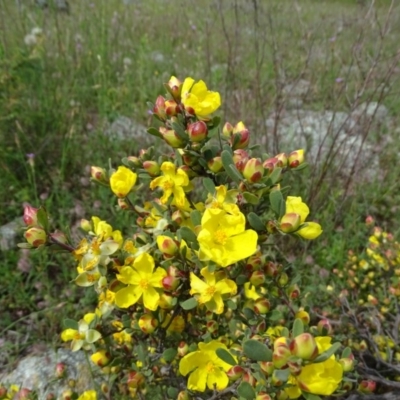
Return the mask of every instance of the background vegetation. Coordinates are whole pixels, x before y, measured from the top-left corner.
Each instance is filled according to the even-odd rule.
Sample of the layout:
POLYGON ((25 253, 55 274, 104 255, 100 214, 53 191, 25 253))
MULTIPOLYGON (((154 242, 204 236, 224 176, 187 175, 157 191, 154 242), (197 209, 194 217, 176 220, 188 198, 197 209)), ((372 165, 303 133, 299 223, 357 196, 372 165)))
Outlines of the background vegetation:
MULTIPOLYGON (((224 101, 220 116, 233 124, 243 119, 252 134, 252 143, 261 142, 263 151, 272 155, 300 147, 295 140, 288 144, 278 134, 280 124, 288 109, 353 113, 362 104, 376 102, 387 109, 388 115, 377 124, 378 111, 358 121, 359 130, 350 134, 359 136, 363 145, 368 143, 374 150, 375 162, 369 161, 365 145, 350 153, 331 151, 318 153, 304 178, 292 177, 290 184, 308 201, 314 218, 324 227, 324 235, 311 246, 284 244, 312 294, 314 304, 330 304, 347 285, 333 270, 345 269, 348 249, 363 255, 369 232, 364 222, 367 215, 372 215, 379 225, 398 236, 400 194, 397 169, 399 145, 397 138, 400 101, 399 66, 400 6, 396 1, 316 0, 289 1, 235 0, 165 1, 79 0, 71 1, 69 13, 59 12, 52 5, 42 10, 30 1, 0 2, 0 188, 0 226, 21 216, 23 202, 46 205, 56 226, 70 226, 72 235, 80 219, 95 214, 122 228, 129 228, 129 223, 116 212, 114 198, 106 191, 92 186, 89 180, 90 165, 116 165, 122 157, 136 153, 140 148, 140 134, 118 139, 104 133, 112 122, 123 116, 147 127, 151 121, 146 102, 154 101, 171 75, 205 80, 209 88, 220 92, 224 101), (299 103, 296 89, 305 82, 299 103), (336 288, 333 293, 325 290, 327 285, 336 288), (43 30, 35 35, 34 27, 43 30), (268 117, 274 124, 265 125, 268 117)), ((0 307, 3 316, 0 321, 1 353, 6 367, 38 340, 57 345, 63 313, 73 318, 73 310, 90 305, 93 300, 69 282, 74 274, 74 265, 63 255, 27 254, 11 249, 0 254, 0 307)), ((335 139, 345 126, 334 126, 334 116, 325 134, 335 139)))

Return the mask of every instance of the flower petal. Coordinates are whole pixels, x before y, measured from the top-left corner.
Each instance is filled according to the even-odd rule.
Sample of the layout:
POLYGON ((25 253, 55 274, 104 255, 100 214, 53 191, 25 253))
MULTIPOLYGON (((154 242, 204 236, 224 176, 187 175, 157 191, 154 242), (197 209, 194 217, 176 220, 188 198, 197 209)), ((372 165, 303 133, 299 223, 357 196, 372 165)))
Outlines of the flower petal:
POLYGON ((137 285, 139 283, 141 278, 137 271, 135 271, 132 267, 126 266, 121 268, 120 273, 121 274, 117 274, 117 279, 121 282, 125 284, 132 284, 137 285))
POLYGON ((143 302, 145 307, 152 311, 154 311, 157 309, 160 296, 158 292, 152 287, 151 286, 144 290, 143 293, 143 302))
POLYGON ((197 391, 204 392, 206 387, 207 375, 208 374, 207 370, 205 366, 201 366, 191 373, 188 380, 188 389, 191 390, 197 391))
POLYGON ((147 277, 152 274, 155 265, 153 257, 147 253, 141 253, 135 260, 133 264, 134 267, 141 277, 147 277))
POLYGON ((139 286, 129 286, 127 287, 119 290, 115 295, 115 303, 118 307, 122 308, 126 308, 129 307, 137 302, 142 295, 142 291, 139 286))
POLYGON ((323 231, 322 232, 322 228, 318 223, 312 222, 307 222, 305 227, 298 230, 296 233, 305 239, 310 240, 317 238, 323 231))

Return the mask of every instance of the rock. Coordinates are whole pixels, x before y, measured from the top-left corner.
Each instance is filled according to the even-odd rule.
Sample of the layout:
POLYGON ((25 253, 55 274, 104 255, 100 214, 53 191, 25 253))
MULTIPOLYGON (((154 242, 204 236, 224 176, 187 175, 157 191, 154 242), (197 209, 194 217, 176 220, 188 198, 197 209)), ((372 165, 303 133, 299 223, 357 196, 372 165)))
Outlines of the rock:
POLYGON ((96 368, 91 365, 83 351, 73 352, 66 349, 59 349, 56 351, 48 349, 39 354, 30 355, 22 359, 11 373, 5 374, 0 374, 0 382, 7 386, 11 384, 17 384, 25 388, 36 391, 39 399, 45 399, 48 394, 53 393, 57 399, 62 398, 62 393, 66 390, 71 388, 68 385, 68 380, 72 379, 76 382, 73 390, 80 394, 86 390, 94 389, 100 385, 102 381, 100 374, 96 368), (55 374, 57 362, 64 364, 66 373, 64 378, 57 379, 55 374))
POLYGON ((18 218, 0 227, 0 250, 2 251, 15 250, 16 246, 16 240, 20 233, 21 229, 24 225, 22 218, 18 218))
POLYGON ((376 102, 365 102, 358 106, 353 112, 353 118, 358 119, 359 123, 366 122, 373 120, 378 123, 383 123, 387 122, 389 112, 387 108, 383 105, 376 102))
POLYGON ((283 89, 283 94, 286 99, 286 107, 293 108, 297 109, 302 106, 304 100, 309 94, 311 90, 311 84, 308 80, 301 79, 293 83, 285 85, 283 89))
MULTIPOLYGON (((301 148, 305 149, 307 161, 313 165, 318 165, 328 157, 334 157, 336 164, 341 166, 341 171, 347 173, 351 171, 358 157, 360 161, 357 166, 357 171, 368 168, 369 174, 379 163, 378 153, 383 143, 378 146, 371 141, 364 140, 363 126, 352 114, 343 112, 300 110, 287 110, 280 114, 277 131, 277 143, 271 143, 272 137, 271 133, 274 129, 275 119, 274 114, 266 120, 267 135, 262 139, 267 149, 273 149, 273 145, 281 152, 289 152, 301 148), (360 148, 363 156, 359 157, 360 148)), ((385 113, 381 109, 381 116, 385 113)))

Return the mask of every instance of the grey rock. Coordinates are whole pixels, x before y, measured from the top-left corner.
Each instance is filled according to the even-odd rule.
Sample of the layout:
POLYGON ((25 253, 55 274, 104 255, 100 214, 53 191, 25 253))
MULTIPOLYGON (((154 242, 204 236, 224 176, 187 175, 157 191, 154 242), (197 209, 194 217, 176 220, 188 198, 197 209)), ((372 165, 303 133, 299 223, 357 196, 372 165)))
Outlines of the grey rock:
POLYGON ((8 251, 16 248, 16 240, 19 234, 22 227, 24 226, 22 218, 18 218, 0 227, 0 251, 8 251))
POLYGON ((387 122, 388 117, 389 113, 388 109, 383 105, 376 102, 365 102, 360 105, 354 110, 353 115, 354 118, 359 119, 360 122, 366 122, 372 120, 378 123, 383 123, 387 122))
POLYGON ((329 156, 334 158, 341 167, 342 172, 346 173, 351 171, 360 151, 362 151, 362 163, 357 164, 357 170, 363 170, 368 164, 368 171, 373 171, 379 160, 378 156, 379 148, 371 141, 364 140, 363 126, 353 114, 343 112, 300 110, 286 110, 280 115, 276 132, 276 139, 271 138, 276 121, 276 116, 272 115, 266 120, 267 134, 262 140, 267 149, 278 148, 280 152, 289 152, 301 148, 305 149, 307 161, 314 165, 318 165, 329 156))
POLYGON ((30 355, 22 359, 11 373, 6 373, 0 374, 0 382, 5 385, 13 384, 17 384, 25 388, 36 391, 39 399, 45 399, 48 394, 53 393, 58 400, 61 396, 64 391, 71 388, 68 385, 68 380, 73 379, 75 382, 74 392, 81 393, 84 391, 98 388, 102 381, 100 374, 90 363, 83 351, 73 352, 66 349, 58 349, 57 351, 49 349, 38 355, 30 355), (57 363, 64 363, 66 374, 64 378, 56 379, 55 373, 57 363))

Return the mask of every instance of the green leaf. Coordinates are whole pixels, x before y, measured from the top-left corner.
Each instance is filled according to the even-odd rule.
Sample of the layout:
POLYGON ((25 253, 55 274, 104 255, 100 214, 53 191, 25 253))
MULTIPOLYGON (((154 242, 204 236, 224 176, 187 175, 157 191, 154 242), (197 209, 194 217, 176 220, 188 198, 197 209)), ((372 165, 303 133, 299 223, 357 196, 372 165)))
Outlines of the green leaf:
POLYGON ((197 243, 197 239, 196 235, 190 228, 186 227, 181 227, 178 232, 179 232, 183 240, 184 240, 188 243, 197 243))
POLYGON ((269 318, 269 320, 273 321, 277 321, 283 318, 283 314, 279 311, 278 310, 274 310, 270 313, 269 318))
POLYGON ((256 394, 252 386, 247 382, 243 381, 238 387, 237 391, 240 396, 247 400, 254 400, 256 396, 256 394))
POLYGON ((221 121, 221 117, 218 116, 214 116, 212 120, 212 124, 213 128, 214 128, 218 127, 221 121))
POLYGON ((341 347, 341 343, 337 342, 333 344, 332 345, 329 349, 317 356, 313 362, 316 363, 322 362, 327 360, 328 359, 341 347))
POLYGON ((175 150, 175 158, 178 166, 182 166, 183 165, 183 161, 181 153, 177 150, 175 150))
POLYGON ((263 231, 266 229, 264 224, 258 215, 253 212, 249 212, 247 216, 248 221, 252 228, 259 231, 263 231))
POLYGON ((163 137, 161 133, 155 128, 153 127, 151 127, 147 129, 147 133, 149 133, 151 135, 162 139, 163 137))
POLYGON ((43 205, 38 209, 37 213, 37 217, 38 225, 42 227, 46 232, 47 234, 49 231, 49 221, 47 212, 43 205))
POLYGON ((182 302, 180 302, 180 306, 185 310, 190 310, 196 307, 198 304, 197 300, 194 298, 190 298, 182 302))
POLYGON ((177 354, 177 350, 174 348, 169 348, 164 351, 162 356, 165 360, 168 363, 172 362, 175 358, 177 354))
POLYGON ((169 387, 167 390, 167 394, 169 398, 175 399, 178 398, 179 390, 179 389, 173 387, 169 387))
POLYGON ((231 153, 227 150, 223 150, 221 154, 221 158, 223 165, 226 171, 229 167, 229 165, 234 164, 234 161, 231 153))
POLYGON ((69 320, 68 318, 63 320, 63 327, 66 329, 72 329, 77 330, 79 329, 79 325, 77 321, 70 319, 69 320))
POLYGON ((226 306, 230 309, 232 310, 236 310, 237 308, 237 304, 233 301, 230 299, 229 298, 226 302, 226 306))
POLYGON ((191 220, 194 226, 196 226, 201 225, 201 221, 202 217, 201 213, 197 210, 195 210, 190 213, 191 220))
POLYGON ((252 360, 259 361, 272 361, 272 351, 264 344, 256 340, 251 339, 244 342, 243 347, 243 351, 246 356, 252 360))
POLYGON ((244 275, 245 274, 241 274, 236 277, 236 284, 239 285, 243 285, 247 282, 249 281, 248 276, 244 275))
POLYGON ((223 348, 218 348, 217 350, 216 348, 216 353, 219 358, 225 362, 233 366, 237 365, 237 363, 236 361, 230 352, 223 348))
POLYGON ((244 192, 243 195, 246 201, 251 204, 256 205, 259 203, 259 198, 255 195, 249 192, 244 192))
POLYGON ((297 337, 298 336, 304 332, 304 325, 301 319, 298 318, 294 321, 292 330, 293 334, 293 337, 297 337))
POLYGON ((303 162, 305 163, 299 165, 298 167, 294 168, 290 168, 291 171, 300 171, 308 167, 310 165, 306 162, 303 162))
POLYGON ((342 351, 341 358, 347 358, 351 356, 352 352, 352 351, 350 347, 347 347, 342 351))
POLYGON ((283 382, 287 382, 289 378, 290 374, 290 370, 287 368, 283 370, 276 369, 274 372, 274 377, 283 382))
POLYGON ((321 397, 317 395, 307 392, 302 391, 302 394, 305 399, 306 400, 321 400, 321 397))
POLYGON ((235 182, 238 184, 242 181, 243 181, 243 177, 234 164, 230 164, 227 170, 226 168, 225 170, 230 178, 235 182))
POLYGON ((171 127, 172 125, 172 128, 176 133, 179 137, 180 138, 184 140, 188 140, 188 136, 186 132, 185 131, 184 127, 180 124, 176 122, 172 122, 171 127))
POLYGON ((209 194, 214 195, 216 191, 214 182, 209 178, 204 178, 202 181, 204 187, 209 194))
POLYGON ((276 167, 278 168, 275 168, 269 177, 269 179, 274 186, 279 180, 281 176, 282 168, 276 167))
POLYGON ((279 191, 281 190, 273 190, 272 192, 271 190, 269 197, 271 205, 271 208, 275 214, 276 214, 279 219, 285 214, 286 210, 286 205, 281 192, 279 191))

